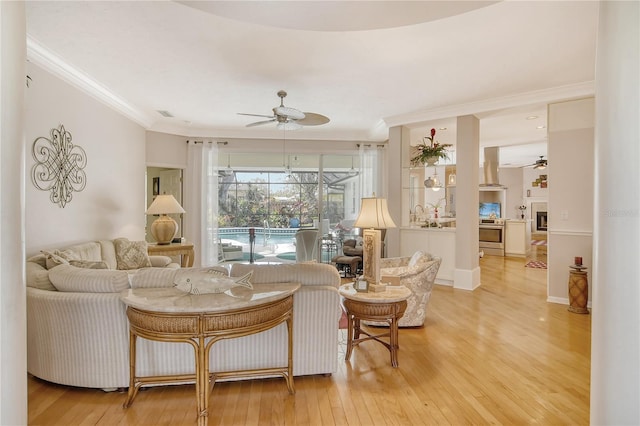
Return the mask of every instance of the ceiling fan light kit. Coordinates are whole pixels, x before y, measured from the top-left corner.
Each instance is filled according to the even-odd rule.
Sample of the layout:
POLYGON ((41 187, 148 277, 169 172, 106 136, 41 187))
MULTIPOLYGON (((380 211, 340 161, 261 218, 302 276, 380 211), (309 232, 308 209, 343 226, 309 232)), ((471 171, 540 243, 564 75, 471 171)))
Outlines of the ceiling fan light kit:
POLYGON ((533 167, 533 169, 539 170, 543 170, 547 167, 548 163, 548 162, 545 158, 544 160, 544 156, 539 156, 539 159, 534 162, 533 164, 529 164, 525 166, 520 166, 523 167, 533 167))
POLYGON ((544 156, 540 156, 540 157, 534 164, 534 169, 542 170, 547 168, 547 160, 543 159, 544 156))
POLYGON ((253 127, 271 123, 277 123, 277 129, 296 130, 306 126, 315 126, 325 124, 331 120, 327 117, 318 113, 304 112, 294 108, 284 106, 284 99, 287 95, 287 91, 281 90, 276 94, 280 99, 280 105, 272 109, 273 115, 256 114, 246 113, 237 113, 243 115, 268 118, 268 120, 263 120, 247 124, 246 127, 253 127))

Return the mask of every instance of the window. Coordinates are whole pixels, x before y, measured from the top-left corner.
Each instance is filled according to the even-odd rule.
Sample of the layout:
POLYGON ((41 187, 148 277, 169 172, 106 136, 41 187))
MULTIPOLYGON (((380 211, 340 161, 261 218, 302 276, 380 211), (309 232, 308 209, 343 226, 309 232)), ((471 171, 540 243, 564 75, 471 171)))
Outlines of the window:
POLYGON ((313 224, 313 220, 318 218, 318 172, 293 172, 288 175, 283 172, 247 172, 237 171, 230 176, 224 176, 219 181, 219 227, 260 227, 268 225, 275 228, 282 228, 304 226, 313 224))
POLYGON ((354 219, 358 208, 355 204, 358 176, 354 173, 352 156, 338 155, 333 156, 295 155, 287 164, 291 164, 293 171, 285 171, 285 167, 274 167, 278 159, 269 159, 268 154, 259 160, 253 155, 234 154, 221 157, 225 163, 220 165, 220 172, 218 182, 218 228, 242 227, 257 227, 284 228, 311 227, 320 217, 319 208, 323 209, 323 218, 328 219, 332 228, 343 219, 354 219), (319 199, 320 162, 324 165, 322 176, 322 200, 319 199), (229 162, 233 173, 227 173, 229 162))

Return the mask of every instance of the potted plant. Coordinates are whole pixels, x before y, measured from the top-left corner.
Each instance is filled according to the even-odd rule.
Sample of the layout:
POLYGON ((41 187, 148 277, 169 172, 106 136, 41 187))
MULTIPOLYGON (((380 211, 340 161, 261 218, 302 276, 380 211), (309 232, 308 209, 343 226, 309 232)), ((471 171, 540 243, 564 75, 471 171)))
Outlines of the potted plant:
POLYGON ((411 165, 415 166, 427 164, 428 165, 434 165, 440 158, 445 159, 449 158, 447 148, 453 146, 450 144, 440 144, 434 141, 436 129, 432 128, 429 136, 423 137, 423 143, 416 146, 416 155, 411 158, 411 165))

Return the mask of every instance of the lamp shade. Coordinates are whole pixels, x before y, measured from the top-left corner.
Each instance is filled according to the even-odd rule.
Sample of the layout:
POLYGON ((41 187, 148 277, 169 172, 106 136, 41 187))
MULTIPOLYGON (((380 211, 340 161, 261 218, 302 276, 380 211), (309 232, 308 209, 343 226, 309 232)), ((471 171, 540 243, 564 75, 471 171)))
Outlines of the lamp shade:
POLYGON ((173 195, 169 194, 164 194, 157 196, 149 207, 146 212, 147 215, 176 214, 185 213, 185 211, 177 201, 173 195))
POLYGON ((360 212, 354 226, 360 228, 367 228, 382 229, 395 228, 396 226, 389 213, 388 209, 387 200, 382 198, 371 197, 373 198, 362 198, 360 212))

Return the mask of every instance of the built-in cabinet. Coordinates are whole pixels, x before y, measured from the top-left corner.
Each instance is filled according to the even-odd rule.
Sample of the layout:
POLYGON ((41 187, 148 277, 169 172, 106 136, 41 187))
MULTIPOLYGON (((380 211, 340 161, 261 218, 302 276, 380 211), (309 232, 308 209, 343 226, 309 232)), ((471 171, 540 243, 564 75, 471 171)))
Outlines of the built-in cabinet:
POLYGON ((505 224, 505 256, 525 257, 530 253, 531 235, 530 227, 528 224, 529 220, 507 220, 505 224))
POLYGON ((411 256, 417 251, 422 251, 442 258, 442 262, 436 278, 436 283, 440 284, 449 285, 453 285, 455 262, 455 228, 431 228, 409 227, 402 227, 400 230, 401 252, 401 256, 411 256))

